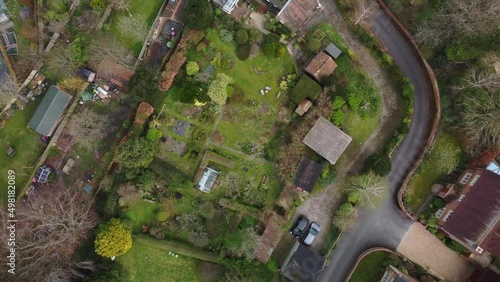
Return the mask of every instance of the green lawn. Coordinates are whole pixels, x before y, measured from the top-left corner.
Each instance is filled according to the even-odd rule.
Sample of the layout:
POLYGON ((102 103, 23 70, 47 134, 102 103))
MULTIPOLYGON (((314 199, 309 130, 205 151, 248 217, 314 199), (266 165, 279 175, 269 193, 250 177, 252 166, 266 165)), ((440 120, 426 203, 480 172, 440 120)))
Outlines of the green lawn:
POLYGON ((138 240, 134 239, 132 249, 125 254, 115 259, 128 271, 128 281, 136 281, 140 282, 149 281, 181 282, 200 281, 197 274, 197 265, 198 261, 194 259, 180 255, 177 257, 170 256, 167 251, 146 244, 138 240))
POLYGON ((142 224, 148 224, 155 219, 157 213, 160 208, 158 204, 154 204, 147 202, 141 200, 129 209, 123 216, 123 217, 128 219, 132 221, 133 227, 133 231, 136 233, 140 233, 142 224))
POLYGON ((24 110, 15 110, 14 114, 7 120, 5 126, 0 129, 0 190, 1 192, 0 199, 3 203, 7 198, 7 170, 13 170, 16 172, 16 192, 19 193, 22 187, 26 182, 34 167, 33 167, 45 148, 45 144, 40 140, 38 134, 28 128, 27 124, 41 101, 43 97, 37 97, 37 99, 27 104, 24 110), (9 157, 4 151, 11 145, 17 152, 13 157, 9 157))
POLYGON ((380 280, 380 277, 378 277, 378 274, 383 262, 388 254, 382 251, 378 251, 368 255, 361 260, 351 277, 349 281, 352 282, 376 282, 380 280))
MULTIPOLYGON (((217 129, 224 137, 224 145, 240 151, 242 145, 246 143, 251 143, 256 146, 260 146, 267 142, 274 135, 273 126, 277 113, 279 104, 288 99, 287 95, 282 95, 278 99, 278 82, 281 77, 290 73, 295 73, 294 65, 288 53, 281 59, 265 56, 261 51, 256 57, 242 61, 238 60, 235 56, 235 45, 223 43, 219 38, 217 31, 210 31, 207 36, 210 41, 212 46, 223 54, 228 55, 234 60, 234 67, 230 70, 218 70, 233 78, 235 86, 241 89, 244 95, 240 102, 227 105, 225 111, 224 115, 217 129), (259 91, 268 85, 273 89, 267 94, 262 96, 259 91), (248 104, 251 100, 255 103, 252 105, 248 104)), ((199 62, 200 66, 206 65, 206 62, 199 62)))
MULTIPOLYGON (((136 17, 142 17, 146 19, 146 24, 149 30, 164 0, 150 0, 146 1, 140 0, 129 0, 129 9, 131 14, 136 17)), ((110 21, 110 31, 114 37, 121 41, 122 43, 133 51, 135 55, 138 55, 142 49, 143 41, 135 41, 135 40, 123 35, 120 31, 118 27, 118 18, 121 16, 129 16, 127 11, 113 11, 111 15, 108 20, 108 24, 110 21)))
POLYGON ((459 140, 453 135, 446 133, 439 133, 436 139, 433 150, 430 153, 424 160, 420 166, 419 169, 410 181, 408 186, 408 190, 406 202, 407 207, 416 212, 431 192, 431 186, 436 183, 439 179, 445 175, 438 170, 435 165, 436 161, 435 158, 439 151, 447 149, 449 145, 461 147, 459 140))

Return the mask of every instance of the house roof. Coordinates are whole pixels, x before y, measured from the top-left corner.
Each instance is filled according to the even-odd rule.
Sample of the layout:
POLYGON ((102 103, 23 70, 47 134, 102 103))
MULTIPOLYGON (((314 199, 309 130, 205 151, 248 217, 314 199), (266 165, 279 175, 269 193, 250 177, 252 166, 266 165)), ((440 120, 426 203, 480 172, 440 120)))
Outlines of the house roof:
POLYGON ((294 183, 296 187, 308 192, 311 192, 322 172, 323 167, 319 164, 313 161, 306 157, 303 157, 300 163, 296 174, 294 183))
POLYGON ((311 61, 306 67, 305 71, 312 75, 320 83, 322 79, 332 74, 337 66, 334 60, 330 56, 323 52, 319 52, 311 61))
POLYGON ((295 111, 298 115, 302 116, 303 115, 311 108, 312 104, 312 102, 307 99, 304 99, 298 106, 295 111))
POLYGON ((119 87, 124 87, 126 84, 132 77, 135 73, 135 71, 131 70, 124 66, 113 61, 107 59, 103 59, 97 66, 97 70, 98 74, 107 78, 111 80, 115 84, 119 87))
POLYGON ((323 50, 329 55, 335 59, 337 59, 340 55, 342 52, 335 44, 331 43, 323 50))
POLYGON ((334 165, 350 143, 352 138, 337 127, 324 118, 320 117, 303 140, 304 143, 327 160, 334 165))
POLYGON ((323 267, 325 260, 325 258, 315 252, 310 248, 296 242, 292 248, 289 255, 282 268, 281 268, 283 276, 295 282, 316 281, 323 267))
POLYGON ((307 20, 310 14, 314 9, 317 5, 317 0, 288 0, 288 1, 277 15, 277 19, 286 26, 293 32, 297 32, 307 20))
POLYGON ((458 205, 449 218, 444 224, 442 228, 445 232, 451 235, 458 240, 474 249, 478 246, 487 251, 499 257, 500 255, 500 176, 490 171, 485 170, 476 182, 458 205))
POLYGON ((52 85, 48 90, 40 104, 34 114, 29 123, 30 127, 37 132, 45 136, 50 136, 53 132, 56 126, 59 119, 62 115, 63 112, 68 105, 71 99, 71 96, 52 85))

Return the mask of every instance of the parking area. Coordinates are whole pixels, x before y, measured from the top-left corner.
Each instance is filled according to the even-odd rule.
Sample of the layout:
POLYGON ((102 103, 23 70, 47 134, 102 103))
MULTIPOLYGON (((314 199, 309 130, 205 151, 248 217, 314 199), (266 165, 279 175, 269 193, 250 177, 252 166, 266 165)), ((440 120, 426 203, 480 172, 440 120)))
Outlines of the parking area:
POLYGON ((429 232, 419 223, 414 223, 396 250, 399 253, 406 257, 410 260, 418 264, 433 274, 444 279, 445 281, 456 282, 466 281, 474 269, 473 265, 465 258, 445 246, 439 239, 429 232))

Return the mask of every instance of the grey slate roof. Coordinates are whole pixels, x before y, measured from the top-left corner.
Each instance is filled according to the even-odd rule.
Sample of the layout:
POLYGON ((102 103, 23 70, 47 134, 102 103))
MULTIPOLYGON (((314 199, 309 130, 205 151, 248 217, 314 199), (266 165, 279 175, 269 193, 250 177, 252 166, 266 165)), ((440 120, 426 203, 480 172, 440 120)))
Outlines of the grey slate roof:
POLYGON ((324 118, 320 117, 306 136, 303 141, 308 146, 331 163, 334 165, 350 143, 352 138, 334 125, 324 118))
POLYGON ((50 86, 49 90, 48 90, 29 123, 29 126, 38 133, 46 136, 50 136, 53 132, 56 126, 58 121, 62 115, 64 110, 68 105, 71 99, 70 95, 60 90, 54 86, 50 86))
POLYGON ((335 59, 337 59, 340 55, 342 52, 337 46, 332 43, 330 43, 325 49, 324 51, 335 59))
POLYGON ((281 269, 282 275, 294 282, 312 282, 317 280, 325 262, 325 258, 320 255, 308 247, 305 246, 296 242, 292 248, 281 269))
POLYGON ((311 193, 313 189, 322 172, 323 167, 319 164, 313 161, 306 157, 303 157, 298 167, 294 182, 295 185, 303 190, 311 193))

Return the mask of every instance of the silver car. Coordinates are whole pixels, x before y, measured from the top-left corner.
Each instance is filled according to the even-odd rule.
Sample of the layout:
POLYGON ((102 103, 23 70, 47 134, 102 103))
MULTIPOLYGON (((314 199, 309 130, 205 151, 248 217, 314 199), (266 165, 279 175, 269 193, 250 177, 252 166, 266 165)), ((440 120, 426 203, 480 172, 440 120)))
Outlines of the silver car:
POLYGON ((313 222, 310 226, 307 232, 302 241, 303 244, 309 246, 311 245, 318 234, 320 230, 320 226, 317 223, 313 222))

